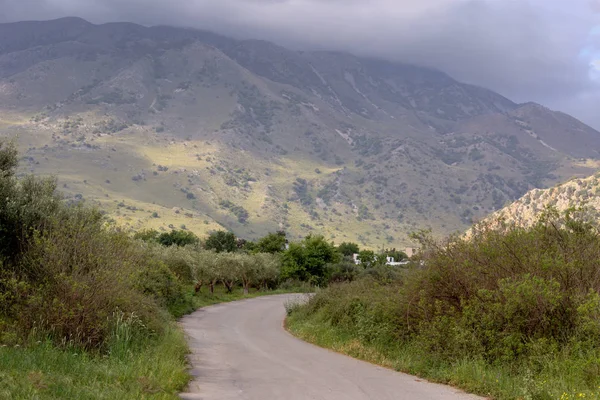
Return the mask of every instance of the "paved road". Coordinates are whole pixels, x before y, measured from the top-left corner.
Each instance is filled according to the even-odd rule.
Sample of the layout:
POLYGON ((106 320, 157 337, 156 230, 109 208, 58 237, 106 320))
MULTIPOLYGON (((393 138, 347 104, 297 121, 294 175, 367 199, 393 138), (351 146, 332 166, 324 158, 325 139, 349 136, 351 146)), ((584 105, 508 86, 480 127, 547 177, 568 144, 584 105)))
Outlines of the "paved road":
POLYGON ((282 322, 285 316, 284 304, 295 295, 265 297, 213 306, 202 309, 184 318, 182 324, 188 336, 192 351, 191 360, 195 378, 187 392, 180 395, 184 399, 221 400, 398 400, 472 400, 481 398, 465 394, 451 387, 429 383, 408 375, 389 370, 317 347, 295 338, 283 329, 282 322))

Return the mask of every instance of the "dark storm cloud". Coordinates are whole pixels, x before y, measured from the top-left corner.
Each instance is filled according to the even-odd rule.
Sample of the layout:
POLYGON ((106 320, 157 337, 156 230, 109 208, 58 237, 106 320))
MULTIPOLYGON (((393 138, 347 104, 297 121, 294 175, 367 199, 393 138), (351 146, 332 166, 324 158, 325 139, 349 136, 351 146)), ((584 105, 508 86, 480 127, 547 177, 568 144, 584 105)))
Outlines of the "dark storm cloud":
POLYGON ((590 33, 595 25, 600 23, 600 0, 200 0, 0 0, 0 20, 46 19, 69 15, 77 15, 95 22, 126 20, 148 25, 161 24, 196 27, 239 37, 262 38, 297 48, 346 50, 356 53, 415 63, 439 68, 461 80, 489 87, 518 101, 534 100, 553 107, 558 107, 600 127, 600 116, 594 109, 600 97, 600 83, 590 78, 591 59, 581 52, 587 47, 600 50, 600 45, 590 33))

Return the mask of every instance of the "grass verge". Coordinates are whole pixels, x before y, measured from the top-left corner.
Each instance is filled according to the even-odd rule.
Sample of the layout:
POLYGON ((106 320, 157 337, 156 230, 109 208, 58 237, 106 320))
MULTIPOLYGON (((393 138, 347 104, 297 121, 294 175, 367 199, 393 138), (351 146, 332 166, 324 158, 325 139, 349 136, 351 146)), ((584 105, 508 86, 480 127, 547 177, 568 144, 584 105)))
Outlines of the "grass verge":
POLYGON ((525 368, 521 366, 490 365, 482 359, 464 358, 451 362, 442 361, 427 352, 417 343, 404 343, 374 340, 367 343, 358 337, 357 332, 344 329, 333 325, 322 312, 308 314, 300 307, 293 310, 286 320, 286 327, 290 333, 301 339, 327 349, 388 368, 424 378, 437 383, 447 384, 488 398, 502 400, 549 400, 600 399, 600 387, 596 390, 577 390, 573 382, 578 380, 579 371, 584 367, 575 359, 570 359, 560 354, 549 354, 546 358, 538 360, 540 366, 537 371, 535 367, 525 368))
MULTIPOLYGON (((188 347, 183 333, 173 320, 165 333, 155 338, 146 340, 140 343, 118 343, 105 355, 97 355, 75 348, 59 349, 50 342, 38 342, 26 347, 0 346, 0 399, 22 400, 29 399, 178 399, 178 393, 182 391, 190 380, 187 361, 188 347)), ((228 294, 221 290, 216 290, 214 294, 202 293, 194 295, 192 290, 187 291, 187 298, 172 312, 179 317, 204 306, 262 296, 290 292, 281 290, 276 291, 252 292, 246 296, 240 289, 228 294)))

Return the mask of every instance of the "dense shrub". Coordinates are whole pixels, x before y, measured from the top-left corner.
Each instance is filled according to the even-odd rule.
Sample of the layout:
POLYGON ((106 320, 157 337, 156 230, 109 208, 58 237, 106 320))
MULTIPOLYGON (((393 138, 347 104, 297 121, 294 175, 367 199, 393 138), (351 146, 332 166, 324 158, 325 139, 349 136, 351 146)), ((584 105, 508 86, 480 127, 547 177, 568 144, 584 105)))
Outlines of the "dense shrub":
POLYGON ((301 242, 290 244, 288 249, 283 253, 282 260, 282 279, 296 279, 317 284, 323 284, 327 282, 327 272, 326 265, 338 262, 341 257, 332 243, 327 242, 323 236, 308 236, 301 242))
POLYGON ((14 175, 17 164, 17 153, 14 145, 0 140, 0 257, 7 258, 12 262, 16 262, 18 258, 27 248, 34 232, 43 232, 54 215, 61 210, 60 196, 56 192, 56 181, 50 178, 46 179, 40 179, 28 176, 21 180, 17 180, 14 175))
MULTIPOLYGON (((320 315, 334 325, 360 334, 363 340, 378 340, 390 343, 416 343, 421 350, 442 360, 451 362, 469 357, 481 359, 490 364, 533 366, 541 355, 550 352, 553 356, 582 357, 600 350, 600 236, 595 226, 584 219, 582 213, 571 211, 563 216, 549 210, 533 228, 480 226, 470 238, 456 237, 440 244, 425 236, 420 237, 424 246, 424 267, 414 267, 409 271, 386 268, 368 273, 371 277, 331 287, 317 294, 301 312, 320 315)), ((597 376, 591 382, 600 383, 597 376)))
POLYGON ((199 239, 194 233, 186 231, 182 229, 183 230, 174 230, 160 234, 157 238, 158 243, 164 246, 172 246, 174 245, 179 246, 183 246, 195 244, 199 243, 199 239))
POLYGON ((163 328, 164 316, 157 304, 136 287, 136 274, 145 268, 144 255, 126 235, 106 230, 96 211, 78 207, 66 210, 46 227, 46 232, 35 234, 27 252, 23 254, 20 260, 10 268, 4 267, 0 290, 5 296, 1 317, 6 321, 10 321, 12 328, 19 336, 25 338, 33 331, 50 337, 57 343, 80 345, 87 348, 102 348, 111 334, 114 313, 119 311, 128 315, 138 315, 145 335, 158 332, 163 328))

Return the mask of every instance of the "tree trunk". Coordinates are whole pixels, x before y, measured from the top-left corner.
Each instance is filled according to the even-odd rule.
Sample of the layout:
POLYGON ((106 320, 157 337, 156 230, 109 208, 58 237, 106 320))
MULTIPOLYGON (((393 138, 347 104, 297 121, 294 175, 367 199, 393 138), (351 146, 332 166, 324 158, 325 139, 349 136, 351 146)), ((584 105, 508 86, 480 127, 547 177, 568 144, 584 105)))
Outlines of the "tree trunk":
POLYGON ((195 288, 195 293, 200 293, 201 291, 201 289, 203 285, 203 281, 200 281, 196 283, 195 288))
POLYGON ((243 287, 244 295, 248 295, 249 293, 249 283, 247 282, 243 284, 243 287))
POLYGON ((209 285, 209 290, 210 294, 214 294, 214 282, 211 281, 209 285))

